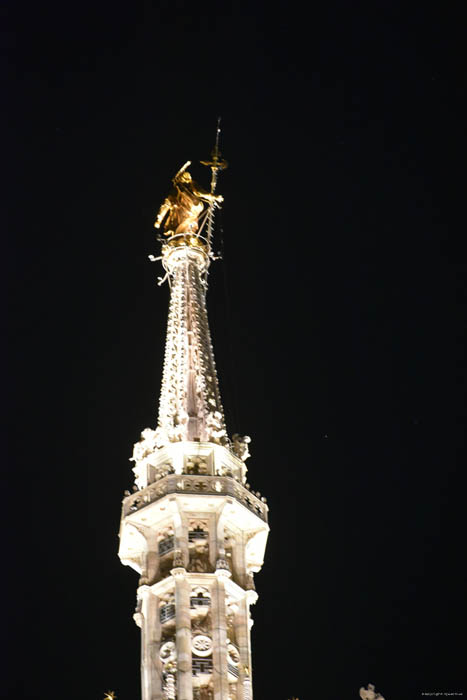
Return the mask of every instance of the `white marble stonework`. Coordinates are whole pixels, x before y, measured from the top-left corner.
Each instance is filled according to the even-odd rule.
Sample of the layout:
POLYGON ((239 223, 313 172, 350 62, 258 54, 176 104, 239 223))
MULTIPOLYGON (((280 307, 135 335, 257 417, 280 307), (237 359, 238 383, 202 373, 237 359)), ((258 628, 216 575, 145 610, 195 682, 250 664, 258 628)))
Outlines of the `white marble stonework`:
POLYGON ((249 438, 236 435, 229 440, 220 397, 206 310, 206 270, 209 263, 209 250, 189 246, 183 239, 180 244, 163 247, 163 264, 170 277, 171 291, 165 358, 157 428, 144 430, 133 452, 135 491, 123 499, 119 551, 121 562, 139 573, 135 622, 141 629, 141 680, 143 700, 250 700, 252 695, 251 624, 250 607, 257 600, 252 576, 261 569, 269 528, 266 500, 250 489, 246 479, 249 438))

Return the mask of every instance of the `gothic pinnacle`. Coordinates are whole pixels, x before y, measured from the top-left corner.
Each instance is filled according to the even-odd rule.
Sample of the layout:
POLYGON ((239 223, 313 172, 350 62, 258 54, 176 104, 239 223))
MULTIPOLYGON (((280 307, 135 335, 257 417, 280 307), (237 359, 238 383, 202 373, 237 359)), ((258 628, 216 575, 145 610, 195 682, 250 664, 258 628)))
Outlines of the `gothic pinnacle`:
POLYGON ((208 163, 212 170, 211 192, 205 191, 193 181, 186 162, 173 179, 174 188, 160 207, 155 224, 164 233, 161 260, 171 289, 157 429, 145 428, 133 452, 136 491, 126 492, 122 505, 119 552, 120 560, 139 574, 136 609, 132 617, 141 630, 141 683, 143 700, 225 700, 229 698, 253 700, 250 632, 252 621, 249 608, 258 600, 253 577, 262 567, 268 532, 268 507, 259 493, 251 491, 246 483, 246 461, 250 439, 236 434, 228 439, 211 341, 206 304, 207 272, 210 263, 213 213, 223 200, 215 192, 217 173, 223 166, 218 149, 218 130, 212 161, 208 163))

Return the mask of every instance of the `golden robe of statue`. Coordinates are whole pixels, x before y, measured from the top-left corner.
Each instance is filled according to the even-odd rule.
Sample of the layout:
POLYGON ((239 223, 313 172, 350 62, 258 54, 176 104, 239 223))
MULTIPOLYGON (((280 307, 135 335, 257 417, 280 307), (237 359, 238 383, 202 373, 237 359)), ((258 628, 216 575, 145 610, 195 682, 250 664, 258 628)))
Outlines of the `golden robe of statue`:
POLYGON ((223 201, 223 197, 219 195, 214 195, 204 190, 195 183, 186 168, 191 164, 189 160, 178 172, 173 179, 174 189, 163 202, 154 224, 155 228, 159 228, 164 221, 164 235, 168 236, 192 234, 197 234, 199 226, 199 220, 205 208, 205 203, 212 204, 217 204, 223 201))

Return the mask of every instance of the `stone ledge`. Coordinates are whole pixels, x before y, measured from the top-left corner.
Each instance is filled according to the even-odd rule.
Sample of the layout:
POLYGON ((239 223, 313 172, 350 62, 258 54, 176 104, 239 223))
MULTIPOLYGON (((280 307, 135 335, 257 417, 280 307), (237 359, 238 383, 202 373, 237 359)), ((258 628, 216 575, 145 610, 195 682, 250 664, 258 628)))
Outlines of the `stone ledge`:
POLYGON ((254 513, 266 523, 268 509, 263 501, 234 479, 230 477, 195 475, 180 475, 172 474, 127 497, 123 501, 123 513, 124 517, 143 508, 151 503, 155 502, 169 494, 185 494, 230 496, 254 513))

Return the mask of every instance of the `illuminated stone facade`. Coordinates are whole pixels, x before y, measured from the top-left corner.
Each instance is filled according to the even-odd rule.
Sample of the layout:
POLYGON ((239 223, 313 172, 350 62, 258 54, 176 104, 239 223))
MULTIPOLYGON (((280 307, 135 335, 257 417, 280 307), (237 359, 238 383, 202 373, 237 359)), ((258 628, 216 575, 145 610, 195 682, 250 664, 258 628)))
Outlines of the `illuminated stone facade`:
POLYGON ((133 451, 135 491, 123 500, 119 555, 122 563, 135 569, 140 576, 134 618, 141 631, 142 644, 141 675, 143 700, 248 700, 252 699, 251 624, 250 607, 257 599, 252 575, 262 567, 268 531, 268 509, 264 498, 250 490, 245 478, 249 438, 228 438, 218 385, 205 304, 207 270, 210 259, 209 243, 199 237, 195 239, 176 235, 163 246, 162 261, 169 278, 171 293, 158 425, 156 429, 145 429, 133 451))

